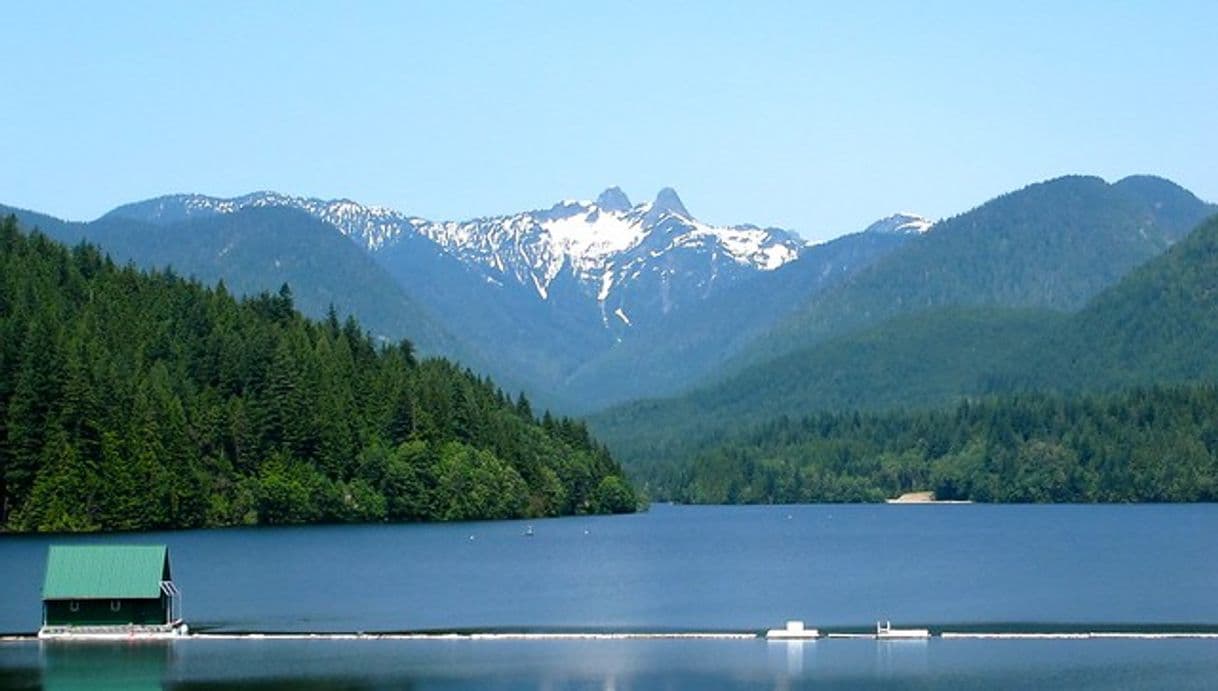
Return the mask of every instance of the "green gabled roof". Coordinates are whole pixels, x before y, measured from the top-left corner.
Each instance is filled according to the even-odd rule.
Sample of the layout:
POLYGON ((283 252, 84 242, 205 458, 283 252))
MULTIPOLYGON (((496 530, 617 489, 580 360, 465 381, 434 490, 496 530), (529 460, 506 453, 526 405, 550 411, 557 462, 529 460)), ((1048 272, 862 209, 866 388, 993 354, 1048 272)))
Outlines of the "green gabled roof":
POLYGON ((168 548, 163 545, 120 546, 106 545, 68 546, 52 545, 49 549, 46 574, 43 589, 43 600, 79 599, 158 598, 161 593, 161 580, 169 580, 168 548))

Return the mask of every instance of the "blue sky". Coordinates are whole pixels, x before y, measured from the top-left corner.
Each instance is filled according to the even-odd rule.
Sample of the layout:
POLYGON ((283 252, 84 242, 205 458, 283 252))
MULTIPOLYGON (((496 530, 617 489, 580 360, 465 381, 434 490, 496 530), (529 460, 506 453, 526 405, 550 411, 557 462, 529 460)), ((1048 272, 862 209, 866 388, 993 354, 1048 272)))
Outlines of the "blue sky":
POLYGON ((667 184, 678 189, 691 213, 709 222, 780 225, 817 240, 860 229, 879 216, 904 209, 935 217, 951 215, 1030 182, 1076 171, 1114 179, 1137 172, 1171 177, 1207 200, 1218 200, 1218 52, 1213 49, 1218 2, 921 2, 899 3, 739 2, 475 2, 393 3, 209 2, 7 3, 0 11, 6 29, 1 43, 0 202, 78 220, 92 218, 121 203, 172 192, 233 195, 260 189, 381 204, 431 218, 454 219, 547 206, 561 198, 590 198, 614 183, 640 202, 667 184))

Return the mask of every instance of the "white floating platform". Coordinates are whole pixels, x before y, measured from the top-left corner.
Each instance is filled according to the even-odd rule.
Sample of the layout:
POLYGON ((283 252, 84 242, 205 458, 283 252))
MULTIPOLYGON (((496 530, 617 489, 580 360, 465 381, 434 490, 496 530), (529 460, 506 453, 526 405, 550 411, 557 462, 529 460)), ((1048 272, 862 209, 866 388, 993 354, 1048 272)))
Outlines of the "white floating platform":
POLYGON ((1178 639, 1218 639, 1218 633, 1210 632, 1043 632, 1000 633, 996 632, 942 632, 941 637, 948 640, 955 639, 1033 640, 1074 640, 1097 639, 1136 639, 1155 640, 1178 639))
POLYGON ((497 632, 477 632, 455 633, 328 633, 324 634, 308 633, 213 633, 191 634, 189 640, 358 640, 411 641, 556 641, 609 640, 730 640, 757 639, 756 632, 497 632))
POLYGON ((786 622, 785 628, 767 630, 765 636, 767 639, 780 640, 806 640, 820 638, 819 630, 806 628, 803 622, 798 620, 792 620, 786 622))
POLYGON ((906 640, 927 639, 931 637, 929 629, 896 629, 894 630, 876 634, 876 638, 881 640, 900 639, 906 640))
POLYGON ((185 623, 178 622, 173 624, 157 625, 72 626, 42 626, 37 635, 37 639, 46 640, 114 641, 121 640, 160 640, 181 638, 189 635, 189 629, 185 623))
POLYGON ((879 639, 926 639, 932 637, 929 629, 920 628, 902 629, 893 628, 890 622, 877 622, 875 637, 879 639))

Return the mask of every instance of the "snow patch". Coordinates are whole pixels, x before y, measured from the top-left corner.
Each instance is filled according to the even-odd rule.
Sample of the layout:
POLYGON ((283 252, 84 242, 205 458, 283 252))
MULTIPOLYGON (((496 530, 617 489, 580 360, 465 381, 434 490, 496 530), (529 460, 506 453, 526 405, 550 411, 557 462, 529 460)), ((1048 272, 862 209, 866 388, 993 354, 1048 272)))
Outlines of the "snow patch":
POLYGON ((530 276, 536 289, 542 300, 548 300, 548 295, 547 286, 542 284, 534 274, 530 274, 530 276))
POLYGON ((598 302, 604 302, 608 297, 612 288, 614 280, 613 266, 611 263, 602 276, 600 289, 597 296, 598 302))

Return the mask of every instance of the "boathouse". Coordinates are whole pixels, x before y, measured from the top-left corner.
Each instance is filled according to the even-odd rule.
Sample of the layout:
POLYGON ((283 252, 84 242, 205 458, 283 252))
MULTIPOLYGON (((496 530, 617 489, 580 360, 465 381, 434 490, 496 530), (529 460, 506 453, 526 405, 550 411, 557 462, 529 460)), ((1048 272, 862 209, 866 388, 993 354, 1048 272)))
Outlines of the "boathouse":
POLYGON ((168 549, 162 545, 120 546, 116 545, 54 546, 49 547, 46 574, 43 587, 43 635, 97 632, 114 632, 116 627, 123 627, 126 632, 171 633, 181 625, 181 595, 173 582, 168 549))

